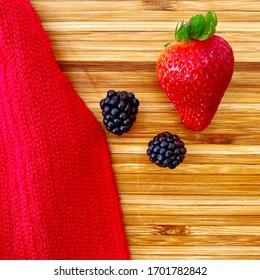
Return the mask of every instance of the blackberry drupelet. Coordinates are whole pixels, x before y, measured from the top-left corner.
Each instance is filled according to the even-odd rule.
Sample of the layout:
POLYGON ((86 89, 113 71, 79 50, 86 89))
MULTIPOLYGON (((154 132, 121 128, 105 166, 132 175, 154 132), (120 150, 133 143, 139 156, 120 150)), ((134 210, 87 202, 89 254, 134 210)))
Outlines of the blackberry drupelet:
POLYGON ((181 141, 179 137, 168 132, 164 132, 157 135, 150 141, 148 145, 147 154, 149 157, 151 162, 153 162, 159 166, 162 167, 168 167, 171 169, 173 169, 181 163, 184 159, 186 153, 186 149, 183 141, 181 141))
POLYGON ((121 135, 129 131, 131 127, 136 119, 136 115, 138 111, 139 101, 136 99, 134 94, 130 92, 109 90, 107 94, 106 98, 102 99, 100 103, 100 106, 102 110, 103 120, 104 125, 105 125, 107 130, 117 135, 121 135))

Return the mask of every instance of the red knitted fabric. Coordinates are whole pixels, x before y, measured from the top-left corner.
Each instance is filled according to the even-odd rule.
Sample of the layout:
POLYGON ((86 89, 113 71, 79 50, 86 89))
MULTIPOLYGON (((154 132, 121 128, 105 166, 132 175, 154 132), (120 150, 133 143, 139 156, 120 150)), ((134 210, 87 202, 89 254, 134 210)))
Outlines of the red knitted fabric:
POLYGON ((40 20, 28 0, 0 0, 0 259, 130 259, 115 180, 112 168, 110 154, 103 130, 96 119, 77 94, 68 80, 60 70, 55 60, 49 39, 42 27, 40 20))

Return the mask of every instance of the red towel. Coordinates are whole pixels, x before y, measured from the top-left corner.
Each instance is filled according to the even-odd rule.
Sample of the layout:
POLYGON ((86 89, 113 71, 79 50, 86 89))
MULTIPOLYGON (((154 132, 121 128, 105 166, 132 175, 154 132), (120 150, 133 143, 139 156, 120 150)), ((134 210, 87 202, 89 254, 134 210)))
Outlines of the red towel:
POLYGON ((58 67, 52 51, 50 41, 37 15, 28 0, 0 0, 0 259, 130 259, 116 184, 111 164, 110 152, 102 128, 91 112, 77 94, 68 80, 58 67))

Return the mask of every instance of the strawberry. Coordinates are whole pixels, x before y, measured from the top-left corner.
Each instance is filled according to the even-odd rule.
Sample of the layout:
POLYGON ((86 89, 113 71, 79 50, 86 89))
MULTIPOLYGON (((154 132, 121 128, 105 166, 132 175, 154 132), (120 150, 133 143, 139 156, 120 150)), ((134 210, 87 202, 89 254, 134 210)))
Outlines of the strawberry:
POLYGON ((188 23, 179 23, 176 28, 175 33, 175 43, 170 43, 166 44, 164 49, 158 59, 157 64, 157 72, 160 84, 163 89, 176 108, 181 119, 187 128, 197 131, 200 131, 208 127, 216 112, 223 96, 231 80, 234 68, 234 57, 232 49, 226 40, 221 37, 214 34, 216 29, 217 21, 216 14, 212 11, 208 11, 206 16, 198 15, 192 17, 188 23))

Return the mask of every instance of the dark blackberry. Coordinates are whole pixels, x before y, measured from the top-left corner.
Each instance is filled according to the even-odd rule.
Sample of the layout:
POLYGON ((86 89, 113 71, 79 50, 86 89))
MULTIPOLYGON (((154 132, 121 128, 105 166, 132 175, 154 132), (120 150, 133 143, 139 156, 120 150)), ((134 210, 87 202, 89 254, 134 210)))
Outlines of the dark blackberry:
POLYGON ((168 132, 164 132, 157 135, 150 141, 148 145, 147 154, 149 157, 151 162, 153 162, 159 166, 162 167, 168 167, 171 169, 173 169, 181 163, 184 159, 186 153, 186 149, 183 141, 181 141, 179 137, 168 132))
POLYGON ((106 98, 102 99, 100 103, 100 106, 102 110, 103 120, 104 125, 105 125, 107 130, 117 135, 121 135, 129 131, 131 127, 136 119, 136 115, 138 111, 139 101, 136 99, 134 94, 130 92, 109 90, 107 94, 106 98))

